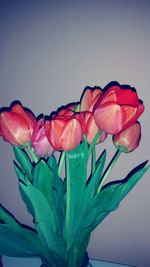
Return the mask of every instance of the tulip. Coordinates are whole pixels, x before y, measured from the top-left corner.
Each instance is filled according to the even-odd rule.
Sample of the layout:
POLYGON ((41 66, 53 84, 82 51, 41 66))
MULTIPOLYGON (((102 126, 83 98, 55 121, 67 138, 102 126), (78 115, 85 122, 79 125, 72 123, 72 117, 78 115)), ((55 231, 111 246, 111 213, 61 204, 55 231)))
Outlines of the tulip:
POLYGON ((2 136, 4 140, 4 141, 8 142, 13 145, 17 145, 20 146, 24 145, 28 142, 30 142, 31 137, 36 120, 33 114, 29 111, 24 109, 21 104, 14 104, 10 109, 9 111, 2 111, 0 114, 0 136, 2 136))
POLYGON ((96 87, 92 88, 90 87, 86 87, 84 91, 81 98, 80 105, 80 111, 91 111, 92 113, 93 109, 93 108, 96 103, 102 94, 102 89, 99 88, 101 87, 96 87))
POLYGON ((64 115, 57 115, 53 117, 45 122, 45 129, 46 135, 49 141, 56 151, 57 150, 62 150, 66 151, 74 149, 83 139, 83 126, 82 124, 83 122, 80 114, 71 112, 67 110, 65 115, 65 110, 63 114, 64 115))
POLYGON ((123 89, 121 86, 117 85, 109 88, 98 101, 94 107, 94 116, 96 123, 100 129, 101 129, 105 131, 110 134, 115 134, 119 132, 133 124, 143 112, 144 111, 144 107, 140 100, 138 98, 136 91, 133 91, 129 86, 129 89, 123 89))
POLYGON ((127 153, 132 151, 136 149, 139 145, 141 137, 141 126, 139 122, 138 121, 136 122, 124 130, 114 135, 113 136, 113 142, 117 148, 118 149, 123 152, 127 153))
POLYGON ((42 117, 36 124, 33 130, 31 141, 32 146, 34 149, 36 154, 41 157, 47 157, 52 155, 54 151, 54 149, 49 142, 47 138, 45 133, 44 120, 42 117))
MULTIPOLYGON (((91 144, 94 138, 98 132, 99 130, 99 128, 95 122, 94 116, 92 112, 83 112, 83 114, 85 121, 85 133, 87 140, 88 143, 91 144)), ((103 131, 100 136, 96 142, 96 144, 103 142, 106 138, 107 136, 106 132, 103 131)))

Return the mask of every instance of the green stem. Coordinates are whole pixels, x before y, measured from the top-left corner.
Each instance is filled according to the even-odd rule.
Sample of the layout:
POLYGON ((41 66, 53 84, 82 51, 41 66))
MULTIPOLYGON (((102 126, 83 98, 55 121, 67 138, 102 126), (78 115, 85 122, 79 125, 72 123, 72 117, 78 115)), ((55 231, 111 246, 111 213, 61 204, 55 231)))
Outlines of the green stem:
POLYGON ((65 157, 66 152, 64 151, 63 151, 60 156, 59 162, 58 165, 58 173, 59 177, 61 177, 61 173, 63 164, 65 157))
POLYGON ((97 140, 100 136, 102 132, 102 130, 99 130, 95 136, 92 142, 89 147, 88 156, 89 156, 93 149, 97 140))
POLYGON ((100 192, 102 188, 104 183, 112 169, 117 161, 121 153, 120 149, 119 151, 118 149, 110 162, 103 175, 101 179, 100 185, 99 186, 97 192, 98 193, 100 192))
POLYGON ((96 150, 94 145, 92 152, 92 175, 94 173, 96 166, 96 150))
POLYGON ((26 149, 32 160, 36 163, 39 161, 39 157, 35 155, 37 154, 34 153, 34 149, 32 147, 28 146, 27 145, 26 149))
POLYGON ((66 198, 66 223, 65 221, 66 227, 66 239, 68 243, 67 245, 69 250, 70 247, 71 235, 70 223, 71 213, 71 198, 70 183, 70 172, 69 167, 68 156, 68 152, 66 152, 66 164, 67 180, 67 188, 66 195, 67 193, 66 198))

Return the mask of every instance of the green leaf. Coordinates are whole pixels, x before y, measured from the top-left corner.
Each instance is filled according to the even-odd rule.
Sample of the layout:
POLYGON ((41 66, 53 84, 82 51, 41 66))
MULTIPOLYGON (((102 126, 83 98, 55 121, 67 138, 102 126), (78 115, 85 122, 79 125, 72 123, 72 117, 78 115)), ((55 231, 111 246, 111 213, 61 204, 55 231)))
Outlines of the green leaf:
POLYGON ((145 166, 147 162, 144 162, 138 166, 129 173, 126 178, 120 181, 115 181, 110 183, 103 187, 102 191, 99 192, 95 198, 93 202, 93 205, 89 211, 89 213, 86 217, 84 221, 84 228, 82 229, 80 238, 81 238, 93 230, 109 213, 117 208, 118 208, 119 204, 121 201, 131 190, 141 178, 147 170, 148 170, 149 166, 145 166))
POLYGON ((90 239, 90 234, 83 240, 80 239, 80 237, 78 242, 74 242, 72 246, 69 249, 67 255, 67 264, 68 264, 67 266, 75 267, 78 266, 83 266, 83 263, 85 259, 85 254, 87 254, 86 250, 90 239))
MULTIPOLYGON (((40 257, 44 260, 45 258, 45 261, 50 263, 52 267, 56 267, 55 263, 58 262, 61 264, 58 266, 63 266, 64 262, 57 254, 44 246, 41 243, 36 232, 30 228, 28 226, 19 224, 15 222, 13 216, 11 216, 11 222, 7 215, 4 219, 6 224, 0 224, 0 255, 4 255, 14 257, 40 257), (13 220, 13 225, 12 222, 12 218, 13 220)), ((57 243, 60 242, 58 239, 57 243)), ((57 235, 55 238, 57 239, 57 235)), ((62 242, 61 244, 58 245, 62 245, 62 242)), ((1 209, 4 210, 4 208, 1 209)))
POLYGON ((35 222, 35 217, 34 219, 35 214, 34 211, 33 206, 30 200, 27 196, 22 188, 22 186, 20 186, 22 183, 19 183, 19 187, 20 194, 22 199, 26 205, 27 211, 31 214, 33 218, 33 222, 35 222))
POLYGON ((5 224, 7 224, 14 227, 20 227, 20 225, 14 217, 0 204, 0 221, 1 221, 5 224))
POLYGON ((38 233, 38 235, 43 245, 47 247, 52 251, 54 251, 57 255, 59 258, 59 254, 63 259, 66 249, 66 243, 64 239, 56 233, 56 227, 53 212, 46 199, 42 193, 30 183, 26 186, 20 183, 20 186, 24 192, 24 193, 31 203, 35 214, 35 227, 38 233))
MULTIPOLYGON (((36 188, 31 184, 29 182, 27 186, 23 185, 25 184, 20 183, 20 186, 22 189, 27 198, 28 199, 29 199, 31 204, 34 211, 34 212, 36 223, 37 225, 39 222, 43 222, 47 221, 47 224, 51 224, 50 225, 51 230, 55 232, 56 230, 55 222, 54 217, 52 210, 43 194, 36 188)), ((40 230, 44 231, 44 229, 42 229, 40 230)))
POLYGON ((57 189, 58 193, 60 198, 62 198, 63 192, 64 192, 63 183, 62 179, 58 176, 58 169, 57 162, 54 156, 50 156, 47 162, 47 163, 51 170, 52 170, 54 179, 52 179, 52 186, 56 188, 54 189, 57 189))
MULTIPOLYGON (((92 209, 93 211, 93 203, 95 195, 97 191, 100 180, 104 167, 106 159, 106 150, 104 150, 98 160, 97 163, 95 172, 92 174, 88 181, 86 189, 83 197, 82 206, 82 213, 80 213, 80 221, 82 222, 82 226, 81 227, 84 225, 84 221, 86 216, 89 216, 89 210, 92 209)), ((78 235, 79 235, 78 230, 75 235, 75 240, 78 235)))
POLYGON ((96 169, 92 176, 91 176, 89 181, 88 182, 86 192, 86 198, 85 196, 86 200, 88 197, 89 201, 93 201, 92 200, 94 197, 97 191, 100 180, 104 167, 106 159, 106 150, 104 150, 101 155, 96 165, 96 169))
POLYGON ((14 168, 17 176, 19 180, 26 184, 27 180, 26 176, 25 175, 17 164, 18 163, 14 162, 14 168))
MULTIPOLYGON (((11 242, 6 241, 12 237, 13 235, 12 240, 14 240, 15 237, 18 240, 18 243, 20 239, 24 239, 21 241, 21 244, 20 243, 19 248, 24 241, 22 241, 24 240, 30 244, 32 243, 33 249, 39 254, 43 255, 43 257, 48 257, 49 259, 49 251, 45 251, 47 250, 42 246, 40 242, 37 234, 30 228, 30 230, 29 231, 28 226, 24 225, 22 225, 15 219, 13 215, 8 212, 1 204, 0 207, 0 221, 2 221, 2 223, 0 225, 1 229, 0 236, 0 240, 3 239, 2 243, 3 245, 3 247, 4 255, 13 256, 12 254, 8 254, 9 251, 15 253, 14 256, 20 256, 20 252, 13 246, 13 247, 15 250, 11 249, 11 242), (4 238, 4 233, 6 228, 8 230, 4 238), (9 226, 8 228, 4 226, 9 226), (14 229, 17 228, 16 230, 14 229)), ((22 248, 24 252, 24 245, 22 248)), ((28 254, 26 254, 26 257, 28 257, 28 254)), ((2 249, 1 251, 0 249, 0 255, 1 253, 2 249)), ((1 244, 0 243, 0 246, 1 248, 1 244)), ((24 253, 23 256, 25 256, 24 253)))
POLYGON ((63 216, 61 208, 63 199, 59 199, 59 195, 60 193, 62 194, 63 193, 58 191, 63 189, 62 188, 56 188, 54 187, 56 182, 54 181, 57 179, 59 179, 53 171, 47 164, 44 160, 40 160, 35 166, 32 171, 33 175, 33 184, 45 197, 48 202, 50 207, 51 207, 55 220, 57 231, 57 232, 61 234, 62 232, 62 222, 63 216))
POLYGON ((64 196, 65 187, 63 182, 61 178, 58 175, 58 167, 57 162, 54 156, 53 156, 49 158, 47 162, 48 165, 52 171, 53 172, 52 187, 54 187, 57 192, 59 201, 59 205, 64 215, 65 209, 65 205, 63 196, 64 196))
POLYGON ((32 164, 26 152, 22 149, 17 146, 14 146, 14 150, 15 156, 17 160, 20 165, 22 170, 26 173, 29 180, 32 181, 32 176, 31 172, 32 168, 32 164))
POLYGON ((33 177, 33 184, 45 197, 50 205, 54 204, 52 203, 51 202, 51 195, 52 185, 53 173, 44 160, 40 160, 35 166, 32 171, 33 177))
POLYGON ((80 240, 80 245, 78 250, 77 265, 78 267, 82 261, 83 262, 85 256, 85 252, 87 249, 90 239, 90 238, 91 232, 89 235, 88 234, 84 240, 80 240))
MULTIPOLYGON (((58 205, 57 210, 60 209, 62 214, 61 217, 63 216, 64 219, 65 213, 66 199, 64 195, 65 195, 66 189, 66 179, 65 177, 64 182, 58 175, 58 167, 56 159, 54 156, 50 156, 52 157, 49 157, 47 163, 50 168, 53 172, 52 186, 55 188, 55 195, 57 194, 58 197, 56 198, 55 202, 59 202, 57 203, 58 205)), ((62 222, 61 220, 61 224, 62 226, 62 222)))
POLYGON ((79 214, 82 214, 83 210, 82 204, 86 186, 87 166, 88 155, 88 151, 87 142, 85 141, 79 145, 76 149, 66 152, 66 156, 67 176, 67 181, 66 202, 66 218, 65 233, 68 247, 71 247, 74 238, 74 234, 79 226, 80 229, 80 224, 82 224, 82 220, 81 222, 79 214))
POLYGON ((57 162, 55 157, 54 156, 50 156, 47 161, 47 163, 51 169, 55 172, 59 171, 58 170, 57 162))
POLYGON ((37 252, 36 250, 38 242, 38 240, 35 236, 35 234, 33 234, 29 233, 29 230, 24 229, 10 226, 10 225, 1 224, 0 227, 0 255, 4 255, 14 257, 39 257, 39 251, 37 252), (29 238, 30 236, 30 240, 29 238))
POLYGON ((68 179, 64 178, 63 185, 63 194, 67 193, 66 192, 67 186, 67 180, 68 179))
MULTIPOLYGON (((47 163, 47 164, 52 171, 56 174, 57 174, 58 177, 58 167, 56 158, 53 156, 52 156, 48 158, 47 163)), ((59 181, 58 179, 57 182, 59 181)))

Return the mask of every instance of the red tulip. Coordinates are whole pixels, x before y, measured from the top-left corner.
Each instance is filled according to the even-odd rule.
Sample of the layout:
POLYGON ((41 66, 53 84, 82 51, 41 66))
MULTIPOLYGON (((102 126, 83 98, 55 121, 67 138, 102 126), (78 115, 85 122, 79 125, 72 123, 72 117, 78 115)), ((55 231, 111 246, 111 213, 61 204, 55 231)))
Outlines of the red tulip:
POLYGON ((136 149, 139 145, 139 144, 141 137, 141 126, 139 122, 136 122, 124 130, 114 135, 113 136, 113 141, 116 147, 123 152, 130 152, 136 149))
POLYGON ((46 135, 49 141, 56 151, 57 150, 65 150, 65 151, 74 149, 83 139, 83 126, 82 124, 83 122, 80 114, 76 113, 74 113, 71 111, 66 111, 66 113, 61 111, 61 113, 58 113, 60 114, 53 117, 48 121, 45 122, 45 129, 46 135))
MULTIPOLYGON (((83 114, 85 121, 85 133, 87 140, 87 141, 90 145, 91 143, 98 132, 99 130, 99 128, 95 122, 94 116, 92 112, 83 112, 83 114)), ((105 140, 107 136, 106 132, 103 131, 102 133, 96 142, 96 144, 97 144, 104 141, 105 140)))
POLYGON ((100 129, 104 130, 105 131, 110 134, 115 134, 121 131, 129 126, 134 123, 143 112, 144 111, 144 107, 140 100, 138 98, 137 92, 130 89, 132 88, 126 89, 122 89, 121 86, 117 85, 109 88, 98 101, 94 107, 94 115, 96 123, 100 129))
POLYGON ((34 149, 36 154, 41 157, 47 157, 52 155, 54 151, 54 149, 49 142, 47 138, 45 133, 44 120, 42 117, 36 124, 33 130, 31 141, 32 146, 34 149))
POLYGON ((10 110, 11 111, 4 111, 0 113, 0 136, 2 136, 5 141, 11 143, 12 145, 16 145, 20 146, 25 144, 30 141, 34 125, 35 125, 36 121, 35 117, 32 114, 32 113, 24 109, 21 104, 14 104, 10 110))
POLYGON ((91 87, 87 87, 83 93, 82 98, 81 96, 80 107, 80 111, 91 111, 92 113, 93 109, 93 108, 95 104, 98 100, 102 94, 102 89, 101 91, 100 87, 96 87, 92 88, 91 87))

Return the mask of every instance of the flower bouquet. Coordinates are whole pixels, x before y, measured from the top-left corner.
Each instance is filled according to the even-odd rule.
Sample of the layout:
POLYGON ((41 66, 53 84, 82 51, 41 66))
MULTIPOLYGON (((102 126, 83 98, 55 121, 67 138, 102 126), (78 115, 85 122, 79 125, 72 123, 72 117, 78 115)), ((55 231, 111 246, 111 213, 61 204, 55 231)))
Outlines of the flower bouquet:
POLYGON ((116 81, 107 85, 103 90, 99 87, 86 87, 79 102, 69 104, 60 108, 48 116, 39 115, 36 119, 32 112, 28 109, 23 107, 21 103, 17 101, 13 102, 10 108, 2 108, 0 114, 0 135, 4 140, 12 145, 16 159, 14 166, 17 175, 20 194, 27 207, 28 212, 33 216, 34 228, 22 224, 1 205, 0 208, 0 255, 4 255, 14 257, 40 257, 42 262, 42 266, 49 267, 86 267, 89 263, 88 255, 86 251, 90 238, 91 233, 102 220, 112 211, 116 209, 121 201, 135 185, 148 169, 147 160, 132 170, 124 179, 107 183, 105 182, 113 167, 121 154, 130 152, 134 150, 138 147, 141 136, 141 128, 140 124, 137 120, 144 110, 144 106, 141 100, 139 100, 135 89, 128 86, 121 86, 116 81), (105 167, 106 155, 106 149, 97 157, 95 146, 106 140, 107 135, 112 135, 112 140, 117 150, 109 164, 105 167), (88 164, 90 167, 90 173, 88 173, 88 164))

